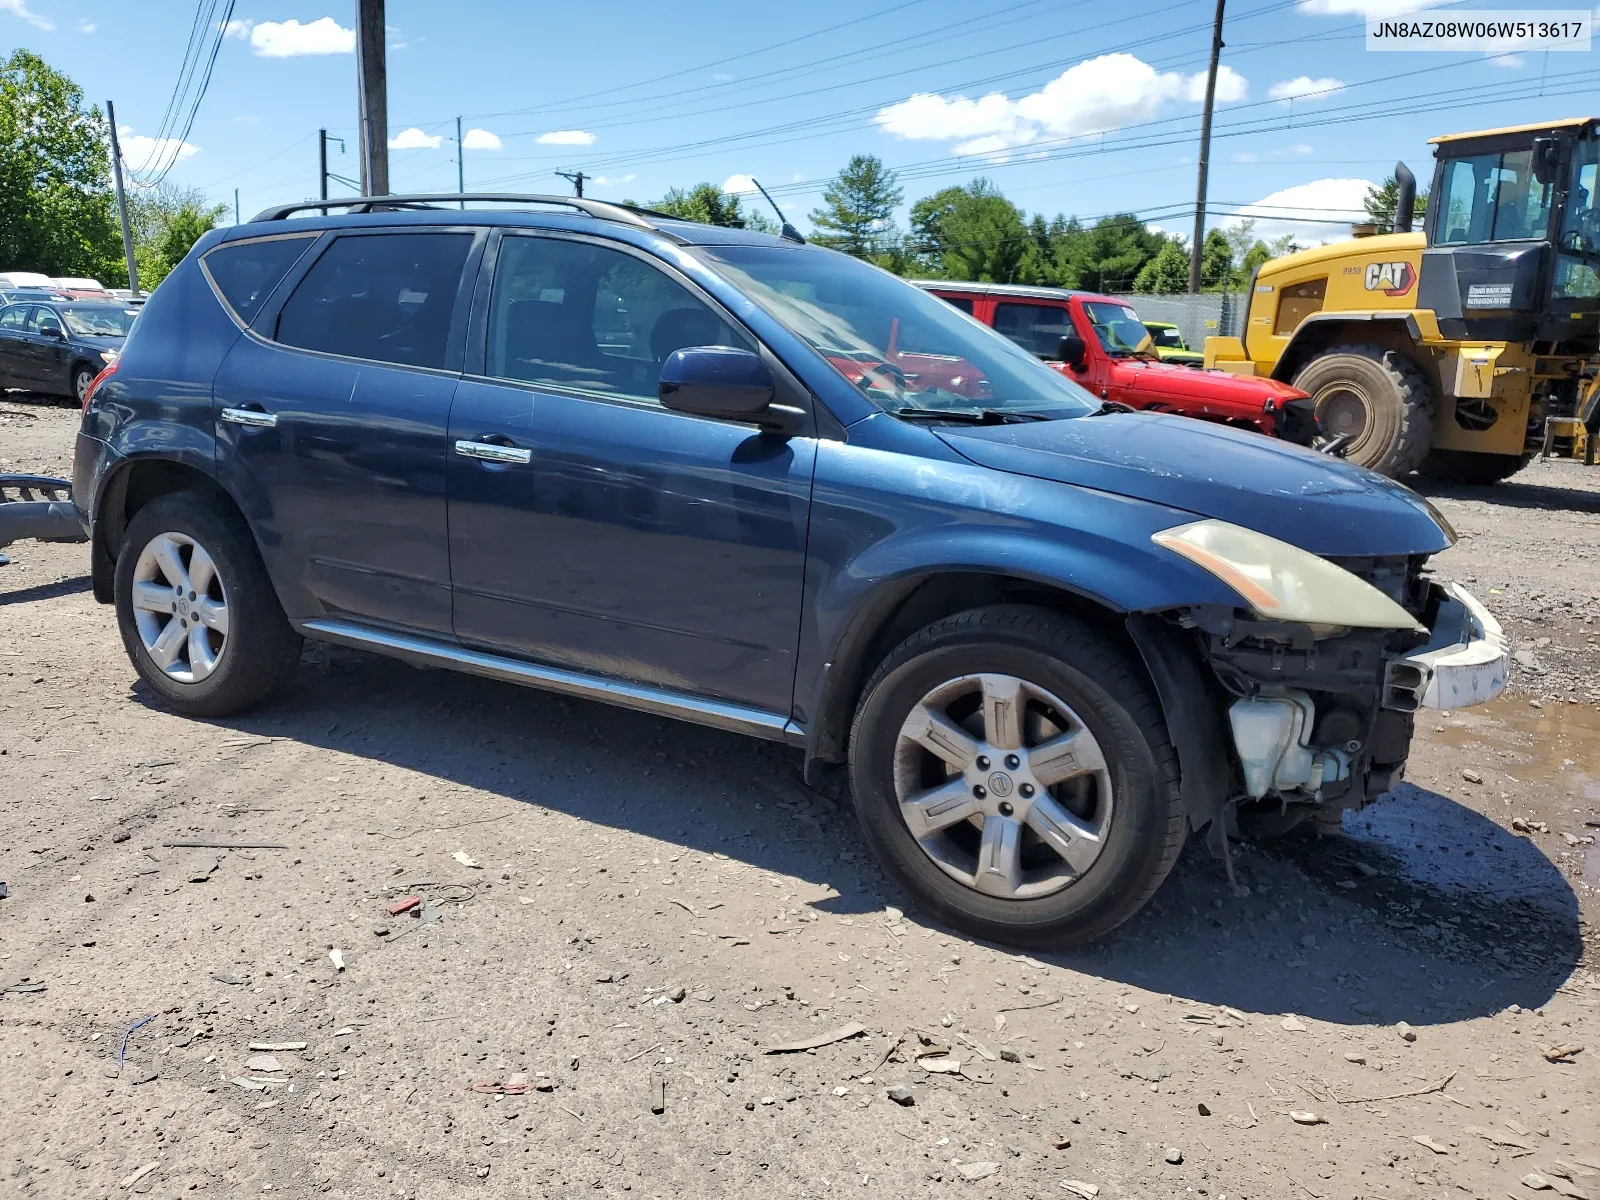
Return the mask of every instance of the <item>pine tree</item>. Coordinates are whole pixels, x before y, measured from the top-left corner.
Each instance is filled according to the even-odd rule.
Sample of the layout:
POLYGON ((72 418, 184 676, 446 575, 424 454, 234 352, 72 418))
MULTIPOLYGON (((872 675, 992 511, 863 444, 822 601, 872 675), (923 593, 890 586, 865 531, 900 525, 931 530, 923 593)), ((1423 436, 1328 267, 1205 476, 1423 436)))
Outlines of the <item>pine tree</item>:
POLYGON ((1133 281, 1133 291, 1140 293, 1165 294, 1178 294, 1188 291, 1189 254, 1182 244, 1174 239, 1169 239, 1164 244, 1158 254, 1143 267, 1133 281))
POLYGON ((855 155, 830 183, 824 193, 825 206, 810 213, 814 231, 811 241, 865 259, 884 253, 898 240, 892 224, 893 211, 904 197, 895 173, 887 169, 878 157, 870 155, 855 155))

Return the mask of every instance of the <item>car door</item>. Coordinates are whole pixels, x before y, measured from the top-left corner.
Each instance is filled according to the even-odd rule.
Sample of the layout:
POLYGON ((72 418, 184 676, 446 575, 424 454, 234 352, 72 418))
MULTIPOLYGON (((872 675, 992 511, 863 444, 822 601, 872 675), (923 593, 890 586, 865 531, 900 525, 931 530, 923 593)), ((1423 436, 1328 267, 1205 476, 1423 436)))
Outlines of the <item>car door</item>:
MULTIPOLYGON (((445 499, 446 423, 459 372, 470 294, 462 279, 482 242, 481 231, 452 229, 350 231, 329 239, 272 294, 223 362, 214 383, 219 475, 247 508, 271 572, 293 607, 407 629, 449 634, 449 570, 445 499)), ((229 257, 300 254, 270 240, 222 245, 207 256, 210 275, 234 279, 253 305, 271 272, 229 257)))
POLYGON ((0 388, 20 388, 28 386, 26 379, 26 367, 27 351, 24 328, 31 306, 24 304, 12 304, 0 309, 0 388))
POLYGON ((37 390, 59 392, 65 388, 66 366, 64 359, 66 351, 65 328, 58 312, 50 306, 34 305, 24 325, 25 349, 26 387, 37 390), (43 331, 51 326, 58 330, 62 336, 48 335, 43 331))
MULTIPOLYGON (((747 425, 670 412, 657 403, 657 384, 663 360, 676 349, 708 343, 758 348, 754 339, 693 286, 657 261, 620 245, 575 237, 505 234, 480 285, 473 335, 483 354, 459 389, 450 419, 449 519, 456 634, 465 642, 592 674, 646 684, 786 718, 790 710, 816 440, 810 432, 783 439, 747 425)), ((809 400, 770 354, 783 402, 809 406, 809 400)))

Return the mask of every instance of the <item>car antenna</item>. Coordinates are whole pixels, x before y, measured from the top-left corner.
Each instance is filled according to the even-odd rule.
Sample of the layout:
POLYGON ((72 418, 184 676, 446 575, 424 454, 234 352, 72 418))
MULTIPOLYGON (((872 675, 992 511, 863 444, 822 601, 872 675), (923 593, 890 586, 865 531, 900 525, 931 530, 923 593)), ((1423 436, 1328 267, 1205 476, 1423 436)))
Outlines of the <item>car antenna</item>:
POLYGON ((781 225, 780 236, 787 240, 805 245, 805 239, 785 217, 782 211, 764 187, 752 177, 751 181, 773 208, 780 220, 781 225))

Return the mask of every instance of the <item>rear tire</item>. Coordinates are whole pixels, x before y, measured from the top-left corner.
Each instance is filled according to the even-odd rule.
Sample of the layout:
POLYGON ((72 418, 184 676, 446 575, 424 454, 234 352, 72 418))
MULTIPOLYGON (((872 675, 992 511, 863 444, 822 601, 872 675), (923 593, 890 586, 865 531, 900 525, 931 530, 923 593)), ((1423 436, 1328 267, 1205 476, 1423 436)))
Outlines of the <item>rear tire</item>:
POLYGON ((1433 481, 1474 485, 1491 485, 1505 480, 1525 467, 1533 458, 1532 454, 1513 455, 1480 453, 1455 450, 1433 450, 1420 466, 1420 474, 1433 481))
POLYGON ((866 841, 891 877, 918 903, 945 922, 977 937, 1026 947, 1061 947, 1101 937, 1131 917, 1149 900, 1171 870, 1185 842, 1187 819, 1178 796, 1178 766, 1157 702, 1127 656, 1088 626, 1046 609, 1009 605, 972 610, 935 622, 893 649, 866 684, 852 725, 849 759, 851 789, 866 841), (940 713, 953 724, 925 740, 906 731, 927 728, 926 712, 940 713), (1048 747, 1071 738, 1075 753, 1052 757, 1048 747), (1014 684, 1013 701, 991 701, 991 680, 999 698, 1014 684), (1018 714, 1010 730, 1003 728, 1005 712, 1018 714), (980 694, 963 695, 980 679, 980 694), (951 736, 963 747, 951 756, 951 736), (931 754, 930 740, 946 748, 931 754))
POLYGON ((1345 452, 1346 459, 1393 478, 1402 478, 1421 466, 1430 444, 1435 405, 1432 385, 1418 366, 1400 353, 1367 343, 1335 348, 1316 356, 1298 373, 1293 385, 1311 395, 1323 436, 1354 435, 1345 452))
POLYGON ((287 682, 298 662, 302 643, 287 621, 254 542, 242 519, 216 498, 188 490, 159 497, 140 509, 129 523, 120 548, 114 579, 114 600, 125 649, 139 674, 176 712, 195 717, 223 716, 251 709, 287 682))

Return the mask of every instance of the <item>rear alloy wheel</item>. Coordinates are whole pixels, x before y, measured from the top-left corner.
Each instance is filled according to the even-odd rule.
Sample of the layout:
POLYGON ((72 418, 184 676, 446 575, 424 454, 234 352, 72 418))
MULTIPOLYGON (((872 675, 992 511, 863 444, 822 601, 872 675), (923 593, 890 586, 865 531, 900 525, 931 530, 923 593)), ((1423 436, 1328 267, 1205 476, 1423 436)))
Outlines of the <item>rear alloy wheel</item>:
POLYGON ((1435 406, 1432 387, 1420 368, 1401 354, 1371 344, 1333 348, 1312 359, 1297 375, 1293 385, 1311 395, 1319 429, 1324 437, 1345 437, 1344 458, 1398 480, 1416 470, 1428 452, 1435 406))
POLYGON ((90 387, 96 375, 93 369, 85 364, 79 364, 73 368, 72 377, 72 384, 73 394, 81 407, 85 404, 90 387))
POLYGON ((972 935, 1020 945, 1058 947, 1102 935, 1136 913, 1165 878, 1183 845, 1186 821, 1177 793, 1177 766, 1156 702, 1123 653, 1082 624, 1048 610, 1010 605, 973 610, 936 622, 898 646, 869 679, 856 714, 850 742, 850 783, 866 839, 891 876, 930 912, 972 935))
POLYGON ((127 652, 142 678, 175 710, 191 716, 220 716, 246 710, 267 697, 290 677, 299 659, 301 640, 286 619, 249 531, 225 500, 197 492, 180 492, 156 498, 136 513, 125 532, 118 557, 113 588, 119 626, 127 652))

